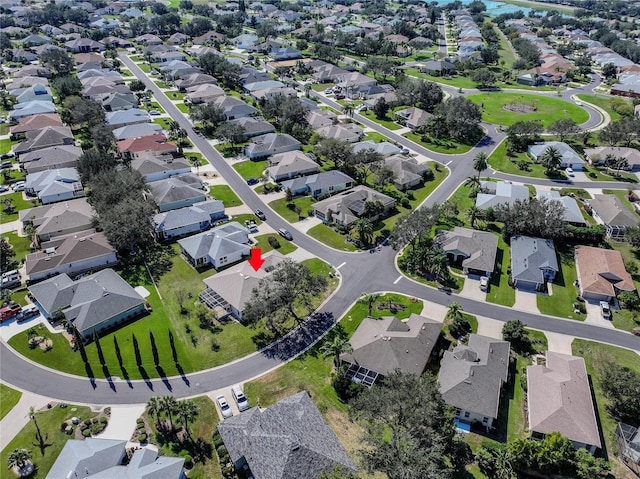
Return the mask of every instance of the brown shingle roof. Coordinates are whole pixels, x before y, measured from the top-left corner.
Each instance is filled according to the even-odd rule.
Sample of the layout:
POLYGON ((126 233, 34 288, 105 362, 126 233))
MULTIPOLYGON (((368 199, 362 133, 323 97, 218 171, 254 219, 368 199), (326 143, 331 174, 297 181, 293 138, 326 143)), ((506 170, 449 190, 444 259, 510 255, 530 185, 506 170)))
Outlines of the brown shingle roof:
POLYGON ((623 261, 621 253, 615 250, 608 250, 586 246, 578 245, 575 249, 575 259, 578 272, 578 276, 583 294, 586 292, 615 296, 615 289, 627 291, 632 291, 636 289, 630 274, 626 270, 623 261))

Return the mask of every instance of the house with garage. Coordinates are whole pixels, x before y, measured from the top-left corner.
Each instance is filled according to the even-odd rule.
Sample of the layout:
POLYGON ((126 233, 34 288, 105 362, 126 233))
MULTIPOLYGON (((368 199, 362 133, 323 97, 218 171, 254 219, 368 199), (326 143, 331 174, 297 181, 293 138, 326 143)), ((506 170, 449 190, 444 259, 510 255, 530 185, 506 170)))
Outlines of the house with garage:
POLYGON ((28 288, 42 314, 49 320, 60 311, 68 321, 72 322, 81 336, 86 340, 117 325, 135 318, 143 313, 145 309, 145 300, 123 279, 112 269, 107 268, 88 276, 84 276, 74 281, 65 273, 53 277, 32 285, 28 288))
POLYGON ((104 233, 98 233, 92 230, 57 237, 40 244, 40 251, 28 254, 25 263, 27 281, 31 283, 39 281, 61 273, 65 273, 72 276, 86 271, 101 269, 112 266, 118 263, 116 251, 109 243, 104 233))
POLYGON ((133 159, 151 156, 171 155, 177 152, 177 147, 175 143, 168 141, 164 134, 157 134, 148 136, 124 139, 117 142, 117 148, 123 156, 128 159, 133 159))
POLYGON ((290 190, 294 196, 299 195, 309 195, 315 198, 332 195, 348 189, 355 185, 355 181, 352 178, 338 170, 331 170, 331 171, 314 174, 280 182, 283 190, 290 190))
MULTIPOLYGON (((634 148, 626 147, 621 147, 602 146, 594 148, 589 148, 584 150, 585 157, 591 166, 599 166, 606 165, 608 158, 623 159, 627 163, 620 167, 621 170, 637 172, 640 171, 640 151, 634 148)), ((617 164, 609 164, 608 166, 614 171, 618 169, 617 164)))
POLYGON ((208 229, 217 221, 225 218, 225 209, 223 203, 218 200, 209 200, 186 207, 168 211, 156 214, 152 219, 152 224, 159 240, 166 240, 204 231, 208 229))
POLYGON ((319 172, 319 168, 318 164, 301 151, 295 150, 270 156, 268 160, 269 167, 267 169, 269 176, 276 182, 278 182, 296 177, 303 176, 319 172))
POLYGON ((95 212, 85 198, 80 198, 27 209, 19 211, 19 220, 22 224, 23 231, 29 224, 35 227, 37 236, 39 241, 46 241, 59 236, 92 229, 94 221, 95 212))
POLYGON ((262 118, 250 117, 243 117, 230 121, 237 124, 244 128, 244 134, 245 138, 249 138, 270 133, 275 133, 275 127, 270 123, 266 121, 262 118))
POLYGON ((337 115, 333 112, 329 110, 322 110, 310 110, 307 114, 307 120, 309 124, 314 130, 319 128, 331 126, 337 123, 338 121, 337 115))
POLYGON ((26 132, 26 140, 16 145, 13 149, 14 153, 18 156, 27 153, 40 149, 63 145, 74 145, 75 141, 70 128, 66 126, 49 126, 42 129, 26 132))
POLYGON ((560 165, 560 168, 571 168, 575 171, 582 171, 584 166, 585 162, 569 145, 563 142, 555 141, 549 141, 545 142, 541 142, 528 146, 528 152, 535 161, 540 161, 541 158, 549 148, 554 148, 559 152, 562 157, 560 165))
POLYGON ((324 126, 316 129, 315 131, 323 138, 335 139, 345 141, 349 143, 355 143, 361 141, 365 135, 364 130, 359 126, 354 123, 346 123, 344 124, 339 124, 324 126))
POLYGON ((357 468, 331 429, 307 392, 303 391, 292 396, 285 398, 266 408, 254 407, 237 416, 230 417, 218 425, 218 430, 237 471, 246 467, 250 475, 256 479, 318 478, 322 473, 330 473, 339 467, 344 471, 357 472, 357 468))
POLYGON ((213 99, 213 104, 222 110, 227 121, 245 117, 255 116, 260 113, 258 109, 250 105, 238 98, 230 96, 220 96, 213 99))
POLYGON ((637 214, 631 211, 617 196, 608 194, 596 194, 593 199, 589 201, 593 217, 599 224, 603 224, 606 229, 606 235, 610 238, 620 240, 624 239, 626 233, 626 229, 636 227, 640 224, 640 219, 637 214))
POLYGON ((48 86, 41 84, 36 84, 26 88, 18 90, 14 90, 13 94, 15 95, 18 103, 25 103, 31 101, 53 101, 53 97, 50 90, 48 86))
POLYGON ((126 110, 136 108, 139 104, 137 97, 132 93, 115 92, 108 95, 102 99, 102 104, 105 110, 105 111, 109 112, 121 110, 126 110))
POLYGON ((60 117, 57 113, 50 113, 48 114, 40 114, 22 118, 17 124, 10 127, 10 139, 13 140, 17 139, 17 135, 22 133, 26 134, 28 132, 36 130, 40 130, 47 127, 60 126, 64 126, 60 117))
POLYGON ((445 351, 441 363, 438 379, 440 393, 445 403, 455 408, 456 423, 466 425, 478 424, 488 429, 492 428, 494 423, 498 416, 502 387, 508 380, 510 349, 510 343, 476 334, 469 334, 468 345, 460 344, 451 351, 445 351))
POLYGON ((248 230, 237 222, 231 222, 202 233, 178 240, 180 250, 187 260, 195 267, 210 265, 217 269, 237 262, 250 254, 250 246, 248 230))
POLYGON ((293 60, 302 58, 302 53, 298 50, 293 48, 287 47, 281 47, 283 48, 273 49, 269 54, 270 58, 274 61, 293 60))
POLYGON ((576 226, 587 226, 587 222, 582 213, 581 209, 576 200, 576 199, 570 196, 562 196, 559 191, 551 190, 541 190, 537 192, 536 197, 541 200, 551 202, 556 202, 558 206, 563 208, 563 214, 562 218, 564 222, 576 226))
POLYGON ((480 192, 476 198, 476 207, 483 209, 493 208, 499 205, 512 205, 519 201, 525 201, 529 199, 529 189, 523 185, 518 185, 501 181, 497 182, 481 181, 480 186, 480 192))
POLYGON ((512 236, 510 240, 511 258, 511 275, 514 286, 520 289, 525 289, 539 291, 545 291, 548 283, 553 282, 559 269, 554 243, 551 239, 546 239, 523 236, 512 236))
POLYGON ((391 170, 394 174, 393 184, 397 189, 402 191, 416 187, 421 185, 427 175, 431 170, 428 162, 423 163, 419 163, 413 158, 407 157, 403 155, 393 155, 384 159, 384 165, 391 170))
POLYGON ((344 226, 348 226, 358 219, 364 217, 368 217, 369 212, 372 216, 368 218, 373 221, 386 216, 395 208, 395 199, 363 185, 358 185, 351 189, 332 196, 326 199, 313 204, 315 216, 325 222, 329 223, 333 222, 344 226))
POLYGON ((246 261, 239 263, 204 280, 206 287, 199 295, 200 301, 215 312, 219 318, 230 317, 238 321, 242 321, 242 315, 246 302, 250 299, 253 289, 259 285, 260 280, 270 277, 276 266, 285 260, 284 256, 273 249, 262 256, 265 261, 258 270, 254 270, 252 266, 246 261))
POLYGON ((113 130, 113 134, 117 141, 128 139, 131 139, 162 134, 162 126, 156 123, 141 123, 139 124, 129 125, 113 130))
POLYGON ((119 110, 112 112, 107 112, 105 121, 107 125, 114 129, 129 125, 141 123, 151 123, 151 118, 149 114, 146 110, 135 108, 125 110, 119 110))
POLYGON ((163 154, 157 155, 152 152, 148 154, 139 156, 130 161, 131 168, 139 172, 144 178, 147 183, 163 180, 175 176, 191 173, 191 167, 187 161, 183 158, 174 158, 169 154, 163 154))
POLYGON ((575 449, 586 449, 592 454, 602 447, 589 378, 583 358, 554 352, 547 351, 545 365, 532 365, 527 367, 527 404, 528 426, 533 439, 542 440, 547 434, 558 432, 571 441, 575 449))
POLYGON ((11 121, 19 121, 20 119, 34 115, 42 114, 55 113, 56 109, 52 101, 46 101, 34 100, 24 103, 18 103, 13 106, 13 110, 8 113, 7 118, 11 121))
POLYGON ((420 71, 432 75, 444 75, 454 73, 456 70, 455 64, 445 59, 442 60, 430 60, 426 62, 421 68, 420 66, 420 71))
POLYGON ((581 245, 577 245, 575 249, 575 259, 580 295, 586 300, 612 302, 621 291, 635 291, 636 289, 633 279, 626 269, 621 253, 616 250, 610 250, 581 245))
POLYGON ((498 238, 494 233, 459 227, 455 227, 453 231, 439 230, 434 239, 434 245, 440 247, 447 256, 450 264, 462 268, 464 274, 471 275, 491 276, 494 270, 498 244, 498 238))
POLYGON ((355 382, 370 386, 396 370, 400 370, 404 373, 420 376, 429 360, 442 328, 443 323, 414 313, 405 321, 392 316, 377 318, 365 317, 349 340, 352 347, 352 352, 341 354, 340 358, 343 364, 347 365, 346 377, 355 382))
POLYGON ((39 149, 23 155, 19 156, 20 168, 28 174, 30 174, 50 169, 67 168, 72 168, 76 166, 78 158, 84 153, 81 148, 71 145, 61 145, 48 148, 39 149))
POLYGON ((209 103, 217 98, 225 95, 224 90, 219 86, 212 84, 206 84, 187 88, 185 99, 194 104, 205 103, 209 103))
POLYGON ((432 114, 422 109, 415 107, 411 107, 402 110, 396 111, 394 114, 397 121, 405 125, 412 130, 414 130, 425 124, 429 118, 433 116, 432 114))
POLYGON ((28 174, 26 178, 25 193, 30 196, 37 196, 44 205, 61 201, 70 200, 84 196, 84 189, 78 172, 76 168, 62 168, 58 169, 46 170, 35 173, 28 174))
POLYGON ((389 142, 383 141, 377 143, 371 140, 366 140, 353 144, 353 150, 355 154, 361 151, 370 150, 377 153, 381 154, 385 158, 393 155, 400 154, 402 150, 401 148, 389 142))
POLYGON ((216 84, 217 80, 212 76, 207 74, 201 73, 194 73, 183 76, 175 82, 175 83, 180 92, 186 93, 187 89, 207 84, 216 84))
POLYGON ((296 150, 300 150, 301 143, 293 137, 287 134, 273 133, 253 137, 250 144, 245 147, 245 154, 249 159, 262 158, 269 156, 296 150))
POLYGON ((202 181, 195 175, 190 173, 185 173, 149 183, 148 183, 151 195, 158 206, 159 212, 164 212, 193 205, 206 200, 206 191, 204 190, 202 181))

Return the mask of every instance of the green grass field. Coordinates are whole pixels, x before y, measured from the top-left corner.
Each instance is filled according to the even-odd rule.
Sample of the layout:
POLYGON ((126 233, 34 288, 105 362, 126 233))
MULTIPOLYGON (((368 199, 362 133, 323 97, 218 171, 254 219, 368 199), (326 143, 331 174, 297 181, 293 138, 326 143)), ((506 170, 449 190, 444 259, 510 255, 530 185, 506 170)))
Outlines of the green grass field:
POLYGON ((496 170, 501 172, 523 176, 538 178, 548 178, 545 174, 545 169, 542 165, 535 163, 531 157, 526 152, 516 153, 511 157, 507 155, 507 141, 504 139, 489 157, 488 162, 491 167, 496 170), (526 162, 528 170, 523 170, 518 167, 518 162, 526 162))
MULTIPOLYGON (((402 135, 404 137, 434 152, 448 154, 460 154, 465 153, 471 150, 477 141, 472 141, 473 145, 464 144, 448 139, 435 139, 427 135, 421 135, 410 132, 402 135), (427 140, 423 142, 423 138, 427 140)), ((479 142, 480 138, 477 139, 479 142)))
POLYGON ((495 124, 509 126, 519 121, 527 121, 540 120, 543 127, 546 128, 555 121, 564 118, 571 118, 579 125, 589 120, 589 114, 583 109, 571 103, 559 99, 543 96, 494 92, 472 95, 467 98, 480 106, 483 111, 483 120, 495 124), (520 113, 503 109, 508 105, 520 105, 530 108, 535 108, 535 111, 528 113, 520 113))
POLYGON ((579 94, 575 96, 585 102, 592 104, 601 108, 607 112, 610 116, 612 121, 618 121, 622 116, 611 108, 611 98, 607 97, 585 94, 579 94))
POLYGON ((540 312, 544 314, 583 321, 587 318, 585 314, 574 313, 573 302, 574 304, 580 291, 574 286, 577 276, 573 248, 560 244, 556 244, 556 249, 559 262, 560 270, 551 286, 552 291, 552 295, 537 295, 537 305, 540 312))
POLYGON ((357 248, 351 243, 346 242, 346 236, 338 233, 328 226, 323 224, 320 224, 313 227, 308 230, 308 235, 329 246, 336 249, 346 251, 355 251, 357 248))
POLYGON ((242 205, 243 203, 233 190, 227 185, 215 185, 210 188, 210 192, 211 196, 223 202, 225 208, 228 208, 242 205))
MULTIPOLYGON (((294 210, 287 207, 287 202, 285 198, 280 199, 269 202, 269 206, 287 221, 291 223, 297 222, 301 219, 294 210)), ((293 199, 292 203, 297 206, 301 206, 301 216, 306 217, 316 199, 310 196, 302 196, 293 199)))
MULTIPOLYGON (((2 451, 0 457, 3 472, 6 471, 7 458, 14 449, 21 448, 30 450, 33 455, 31 460, 36 467, 35 473, 29 477, 33 479, 44 479, 66 443, 72 436, 60 431, 61 423, 76 416, 82 420, 96 416, 88 407, 69 405, 65 408, 55 407, 49 410, 40 411, 36 413, 36 419, 43 438, 42 447, 36 439, 37 429, 31 420, 2 451)), ((12 474, 7 473, 7 477, 12 476, 12 474)))
POLYGON ((25 258, 31 251, 30 244, 31 246, 31 238, 27 237, 19 236, 14 232, 10 232, 3 235, 4 238, 5 236, 11 245, 13 250, 16 254, 13 259, 19 263, 23 263, 25 258))
POLYGON ((378 119, 373 112, 367 110, 360 113, 363 116, 367 118, 372 121, 373 121, 390 130, 397 130, 402 128, 402 126, 394 122, 390 115, 394 114, 390 112, 388 116, 382 119, 378 119))
POLYGON ((263 254, 274 249, 269 243, 268 238, 272 236, 276 238, 280 246, 277 250, 281 255, 286 255, 294 251, 298 248, 295 244, 283 238, 277 234, 264 234, 262 235, 258 235, 253 238, 257 243, 251 247, 260 248, 263 254))
POLYGON ((22 392, 13 389, 3 384, 0 384, 0 420, 6 416, 11 410, 19 401, 22 395, 22 392))
POLYGON ((233 167, 245 180, 249 178, 261 178, 263 173, 267 166, 267 160, 262 160, 256 161, 249 160, 245 161, 239 162, 232 164, 233 167))
POLYGON ((189 106, 184 103, 176 103, 175 105, 177 109, 181 112, 185 114, 188 114, 189 112, 189 106))
POLYGON ((22 192, 14 192, 2 196, 0 204, 0 221, 5 222, 9 222, 16 221, 19 216, 19 211, 39 206, 39 202, 37 199, 29 200, 24 199, 22 192), (9 213, 5 210, 7 201, 10 201, 13 206, 13 212, 9 213))

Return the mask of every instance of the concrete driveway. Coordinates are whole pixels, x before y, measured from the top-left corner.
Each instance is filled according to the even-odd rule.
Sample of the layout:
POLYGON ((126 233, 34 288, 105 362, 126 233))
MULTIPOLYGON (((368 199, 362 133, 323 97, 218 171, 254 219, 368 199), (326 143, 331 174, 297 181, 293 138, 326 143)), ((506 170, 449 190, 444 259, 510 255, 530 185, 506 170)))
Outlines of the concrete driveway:
POLYGON ((486 297, 486 291, 482 291, 480 287, 480 277, 472 275, 467 275, 465 279, 464 285, 462 291, 461 289, 460 295, 468 298, 485 301, 486 297))
POLYGON ((606 328, 615 329, 612 322, 603 318, 601 312, 599 302, 592 301, 588 301, 584 304, 586 305, 587 315, 585 322, 591 324, 606 328))
POLYGON ((516 300, 513 309, 515 309, 532 313, 539 314, 539 310, 537 306, 537 296, 536 292, 528 291, 516 288, 515 290, 516 294, 516 300))

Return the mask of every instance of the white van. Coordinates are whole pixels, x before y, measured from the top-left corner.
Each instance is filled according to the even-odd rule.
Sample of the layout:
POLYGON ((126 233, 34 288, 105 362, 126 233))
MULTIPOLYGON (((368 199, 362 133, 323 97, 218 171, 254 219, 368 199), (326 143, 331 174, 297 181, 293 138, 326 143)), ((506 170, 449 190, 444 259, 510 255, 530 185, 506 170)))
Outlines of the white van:
POLYGON ((249 409, 250 407, 249 403, 244 394, 241 386, 237 385, 237 386, 232 387, 232 394, 237 405, 239 410, 242 411, 249 409))

